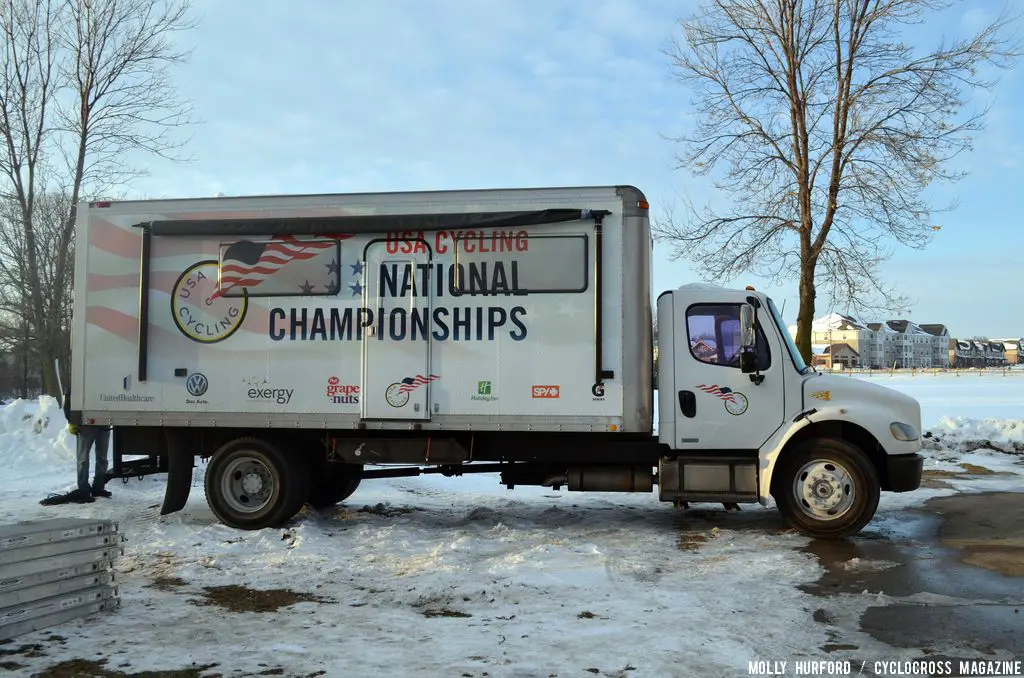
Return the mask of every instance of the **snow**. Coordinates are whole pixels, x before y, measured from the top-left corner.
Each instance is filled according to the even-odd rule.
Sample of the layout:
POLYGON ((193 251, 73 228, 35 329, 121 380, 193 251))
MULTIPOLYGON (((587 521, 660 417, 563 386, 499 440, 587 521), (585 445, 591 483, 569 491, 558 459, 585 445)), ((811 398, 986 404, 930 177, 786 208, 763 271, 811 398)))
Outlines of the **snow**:
MULTIPOLYGON (((165 483, 162 475, 109 484, 115 497, 83 505, 42 507, 39 498, 74 487, 74 445, 57 402, 47 397, 38 402, 15 401, 0 410, 0 467, 5 468, 0 523, 73 515, 116 519, 128 540, 118 567, 121 609, 17 638, 14 644, 42 643, 45 657, 12 656, 26 676, 66 659, 107 657, 107 669, 134 672, 217 664, 201 675, 250 676, 281 668, 285 675, 325 675, 516 676, 582 675, 589 668, 608 676, 746 675, 747 661, 801 658, 831 660, 845 658, 843 649, 827 654, 816 649, 831 641, 829 626, 814 621, 809 611, 821 608, 849 630, 867 606, 912 602, 867 591, 860 595, 818 599, 800 589, 824 573, 816 557, 801 548, 810 541, 783 526, 774 508, 747 505, 728 515, 720 505, 699 505, 680 512, 648 495, 584 494, 525 487, 509 492, 491 474, 449 479, 440 476, 368 481, 344 504, 322 513, 307 511, 286 528, 246 532, 219 525, 205 504, 200 465, 186 510, 166 516, 157 515, 165 483), (204 588, 227 585, 291 590, 317 598, 266 612, 236 612, 205 604, 204 588), (181 586, 154 588, 159 578, 180 578, 181 586), (45 641, 52 632, 66 639, 60 644, 45 641)), ((928 438, 926 469, 950 471, 945 487, 882 497, 879 511, 863 538, 909 538, 914 527, 904 511, 932 497, 959 491, 1019 489, 1024 431, 1024 374, 884 374, 863 377, 920 398, 928 438), (997 473, 972 477, 963 464, 981 466, 997 473)), ((843 630, 860 654, 897 659, 912 651, 888 647, 861 633, 843 630)), ((842 567, 861 572, 893 567, 895 563, 850 558, 842 567)))
POLYGON ((911 373, 897 372, 891 375, 888 371, 866 372, 854 372, 852 378, 864 379, 911 395, 922 404, 922 423, 925 429, 935 427, 943 417, 961 417, 968 421, 991 419, 1018 421, 1024 418, 1024 370, 975 370, 957 371, 922 370, 911 373))
MULTIPOLYGON (((866 325, 852 316, 834 313, 812 320, 812 330, 817 331, 822 331, 832 329, 838 329, 844 325, 849 326, 851 331, 868 329, 866 325)), ((796 336, 794 331, 793 336, 796 336)))

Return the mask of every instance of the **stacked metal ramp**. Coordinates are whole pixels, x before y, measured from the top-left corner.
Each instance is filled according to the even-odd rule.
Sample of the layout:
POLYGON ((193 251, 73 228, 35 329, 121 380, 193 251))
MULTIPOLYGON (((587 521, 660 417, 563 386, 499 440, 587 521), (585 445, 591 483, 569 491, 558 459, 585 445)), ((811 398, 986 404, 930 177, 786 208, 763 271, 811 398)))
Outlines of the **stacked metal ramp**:
POLYGON ((96 519, 62 518, 58 519, 24 522, 0 527, 0 640, 6 639, 118 607, 120 601, 112 567, 123 552, 123 538, 115 521, 96 519))

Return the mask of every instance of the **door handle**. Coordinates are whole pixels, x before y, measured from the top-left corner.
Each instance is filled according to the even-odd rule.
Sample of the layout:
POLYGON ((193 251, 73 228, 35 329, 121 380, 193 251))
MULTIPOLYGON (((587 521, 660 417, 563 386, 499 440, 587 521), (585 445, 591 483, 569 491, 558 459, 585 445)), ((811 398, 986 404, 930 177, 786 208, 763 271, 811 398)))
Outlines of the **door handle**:
POLYGON ((678 397, 680 409, 683 415, 689 418, 695 417, 696 413, 696 398, 694 392, 686 390, 680 390, 678 393, 678 397))

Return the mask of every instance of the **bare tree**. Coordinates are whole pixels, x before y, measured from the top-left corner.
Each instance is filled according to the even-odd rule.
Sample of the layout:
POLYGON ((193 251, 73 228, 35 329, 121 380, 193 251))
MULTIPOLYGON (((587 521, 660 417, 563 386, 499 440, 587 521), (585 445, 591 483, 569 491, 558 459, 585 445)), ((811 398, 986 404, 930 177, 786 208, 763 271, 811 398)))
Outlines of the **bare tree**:
POLYGON ((31 326, 45 393, 57 393, 54 358, 61 357, 66 370, 69 354, 70 298, 73 264, 75 204, 82 198, 108 195, 142 172, 127 160, 134 150, 168 157, 185 142, 170 133, 189 122, 190 106, 177 97, 167 69, 189 55, 174 44, 172 34, 191 28, 188 0, 0 0, 0 37, 4 42, 4 68, 0 85, 0 196, 5 204, 0 259, 6 255, 6 265, 0 263, 0 305, 9 306, 20 293, 31 326))
POLYGON ((728 196, 725 209, 687 207, 687 217, 678 221, 670 215, 653 227, 658 237, 672 243, 675 256, 693 256, 703 276, 729 279, 746 270, 775 280, 798 277, 800 301, 796 342, 805 359, 810 361, 811 331, 818 286, 856 310, 903 307, 907 303, 880 279, 877 265, 891 256, 891 243, 922 249, 932 237, 932 215, 944 207, 933 205, 923 191, 936 180, 954 181, 963 175, 949 161, 971 147, 971 134, 981 128, 986 110, 965 112, 967 90, 994 84, 981 74, 986 66, 1007 67, 1018 52, 1000 33, 1010 20, 1003 14, 970 37, 920 53, 899 39, 898 29, 949 3, 936 0, 715 0, 682 25, 683 38, 666 51, 680 80, 693 86, 697 100, 693 133, 676 138, 684 150, 677 159, 700 176, 720 169, 716 185, 728 196))

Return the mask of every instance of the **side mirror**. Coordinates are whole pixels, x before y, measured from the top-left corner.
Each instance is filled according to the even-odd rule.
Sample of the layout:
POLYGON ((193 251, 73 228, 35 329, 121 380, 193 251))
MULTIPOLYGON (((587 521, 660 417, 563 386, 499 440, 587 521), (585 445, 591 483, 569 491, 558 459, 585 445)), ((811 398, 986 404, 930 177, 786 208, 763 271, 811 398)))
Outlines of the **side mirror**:
POLYGON ((739 361, 740 368, 742 373, 751 373, 756 371, 758 360, 756 345, 755 323, 756 319, 755 308, 750 304, 744 304, 740 306, 739 325, 740 332, 739 361))
POLYGON ((740 308, 740 315, 739 319, 740 331, 740 349, 754 349, 756 344, 755 331, 755 311, 752 305, 748 304, 743 304, 740 308))
POLYGON ((751 349, 743 349, 739 356, 740 360, 740 368, 742 373, 751 373, 756 371, 757 363, 757 355, 755 350, 751 349))

